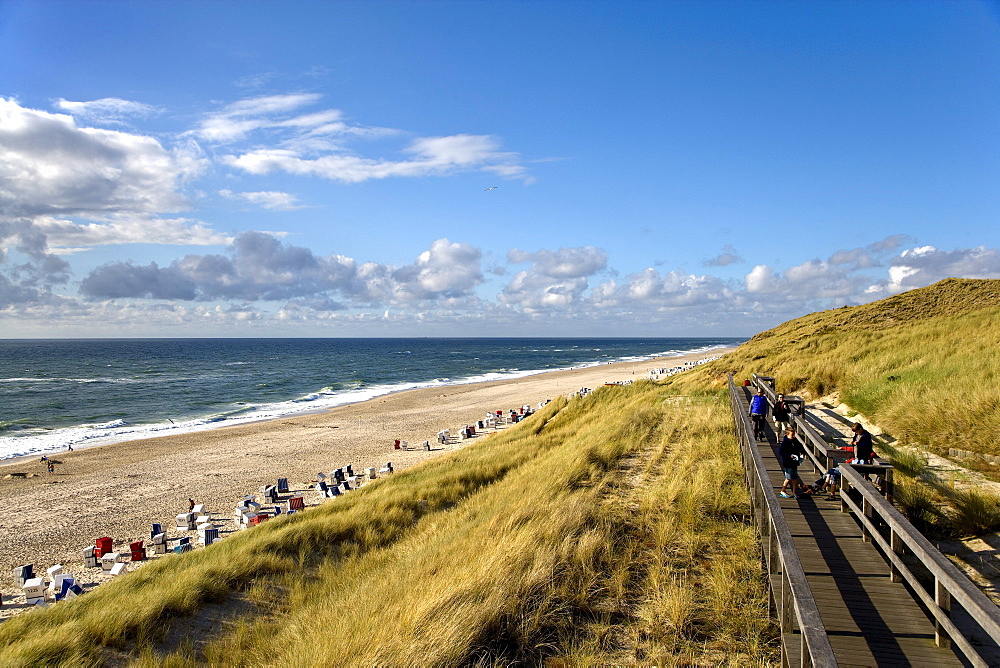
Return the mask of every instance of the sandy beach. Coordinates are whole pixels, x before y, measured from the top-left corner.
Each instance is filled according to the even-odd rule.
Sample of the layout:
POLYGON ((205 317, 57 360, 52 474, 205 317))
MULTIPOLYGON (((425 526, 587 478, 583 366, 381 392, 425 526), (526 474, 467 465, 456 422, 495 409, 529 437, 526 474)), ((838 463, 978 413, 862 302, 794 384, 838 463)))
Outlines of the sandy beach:
POLYGON ((55 454, 60 463, 52 474, 35 458, 0 465, 0 496, 5 499, 7 512, 0 516, 1 618, 24 609, 22 592, 13 580, 13 567, 32 562, 37 577, 57 563, 78 577, 86 590, 107 577, 98 569, 83 567, 81 550, 103 536, 113 537, 116 551, 128 552, 128 542, 149 538, 151 523, 160 522, 171 539, 198 533, 175 530, 175 515, 188 511, 188 498, 204 505, 223 536, 238 529, 232 519, 233 509, 245 494, 257 494, 260 486, 288 477, 291 491, 304 491, 307 506, 319 503, 318 495, 309 487, 318 474, 352 463, 356 472, 391 461, 396 471, 474 443, 494 432, 489 428, 472 439, 437 443, 436 433, 449 428, 456 437, 460 428, 483 418, 487 411, 505 411, 575 392, 582 387, 596 388, 605 383, 647 378, 650 368, 670 367, 722 354, 728 350, 551 372, 512 380, 405 391, 324 412, 200 432, 127 442, 55 454), (413 447, 429 440, 433 449, 395 450, 394 439, 407 440, 413 447), (30 477, 9 477, 14 473, 36 474, 30 477))

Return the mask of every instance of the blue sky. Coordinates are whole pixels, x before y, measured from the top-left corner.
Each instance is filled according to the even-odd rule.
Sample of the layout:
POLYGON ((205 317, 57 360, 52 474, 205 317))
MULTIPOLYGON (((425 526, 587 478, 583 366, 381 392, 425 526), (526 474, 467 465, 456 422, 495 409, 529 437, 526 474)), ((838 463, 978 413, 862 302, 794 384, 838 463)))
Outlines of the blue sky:
POLYGON ((73 2, 0 0, 0 337, 173 336, 600 336, 749 335, 810 311, 866 302, 951 277, 1000 278, 1000 10, 994 2, 678 2, 73 2))

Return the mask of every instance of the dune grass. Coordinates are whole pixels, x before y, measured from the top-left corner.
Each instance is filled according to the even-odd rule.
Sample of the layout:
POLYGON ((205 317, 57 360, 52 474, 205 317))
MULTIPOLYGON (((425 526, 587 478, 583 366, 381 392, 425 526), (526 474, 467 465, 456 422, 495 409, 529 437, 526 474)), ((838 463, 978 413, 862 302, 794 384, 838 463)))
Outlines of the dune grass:
MULTIPOLYGON (((785 323, 756 336, 724 359, 698 368, 678 382, 681 387, 721 386, 729 369, 739 378, 749 378, 753 371, 775 377, 778 391, 815 399, 836 391, 844 402, 895 437, 899 444, 946 456, 950 447, 1000 456, 1000 280, 950 279, 870 304, 815 313, 785 323)), ((970 490, 972 501, 925 474, 927 462, 913 448, 882 445, 876 451, 891 458, 901 474, 898 501, 912 519, 934 537, 966 536, 1000 527, 1000 501, 984 490, 970 490)), ((1000 481, 997 471, 984 469, 986 475, 1000 481)))
POLYGON ((508 665, 512 663, 584 665, 628 663, 770 663, 777 659, 775 631, 769 620, 756 534, 747 521, 748 507, 726 401, 713 393, 681 397, 664 387, 644 382, 602 389, 585 399, 559 400, 521 424, 457 452, 400 473, 317 508, 237 534, 208 549, 159 560, 74 601, 14 618, 0 627, 0 663, 7 665, 98 665, 113 657, 137 665, 508 665), (192 634, 203 608, 214 601, 229 614, 203 635, 192 634))

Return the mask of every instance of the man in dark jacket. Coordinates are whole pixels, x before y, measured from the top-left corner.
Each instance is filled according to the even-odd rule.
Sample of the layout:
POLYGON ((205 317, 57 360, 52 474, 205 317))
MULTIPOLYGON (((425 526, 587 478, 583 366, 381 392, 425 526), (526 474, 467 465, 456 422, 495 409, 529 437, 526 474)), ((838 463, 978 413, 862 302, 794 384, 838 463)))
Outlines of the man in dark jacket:
POLYGON ((784 481, 779 495, 784 498, 798 497, 798 491, 801 486, 805 491, 797 472, 798 465, 805 459, 805 449, 796 438, 793 430, 787 429, 778 449, 778 456, 784 475, 784 481), (788 485, 791 485, 791 494, 788 493, 788 485))
POLYGON ((857 463, 872 464, 874 455, 872 441, 872 436, 860 423, 855 422, 852 428, 854 435, 850 444, 854 447, 855 460, 861 460, 857 463))
POLYGON ((772 417, 775 424, 775 432, 779 434, 792 427, 790 420, 790 410, 782 394, 778 394, 776 402, 773 407, 772 412, 772 417))

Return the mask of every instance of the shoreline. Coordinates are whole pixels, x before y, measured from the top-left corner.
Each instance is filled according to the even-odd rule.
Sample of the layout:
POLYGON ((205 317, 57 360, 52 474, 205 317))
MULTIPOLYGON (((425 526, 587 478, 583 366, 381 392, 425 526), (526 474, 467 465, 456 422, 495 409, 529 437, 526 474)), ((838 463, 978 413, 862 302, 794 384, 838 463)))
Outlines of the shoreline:
POLYGON ((454 434, 465 424, 474 424, 489 411, 506 411, 578 391, 582 387, 596 388, 606 383, 647 378, 651 368, 676 366, 728 353, 732 347, 681 355, 558 370, 510 379, 405 390, 326 410, 194 432, 167 435, 51 453, 62 462, 51 475, 38 461, 0 461, 0 490, 12 510, 0 519, 0 567, 6 575, 0 581, 4 601, 0 619, 23 609, 23 596, 10 575, 16 565, 34 563, 36 577, 55 563, 78 577, 86 590, 108 578, 98 569, 83 567, 81 551, 101 536, 113 537, 116 550, 127 552, 127 542, 148 538, 151 523, 162 523, 170 539, 196 534, 174 529, 174 516, 187 511, 189 497, 204 505, 223 536, 238 529, 232 521, 233 507, 247 494, 256 494, 260 486, 286 477, 292 492, 304 492, 307 507, 318 504, 320 498, 309 486, 318 473, 353 463, 356 473, 391 461, 397 471, 477 442, 495 430, 487 429, 468 440, 437 444, 436 433, 447 428, 454 434), (394 450, 393 439, 409 441, 413 447, 430 440, 432 450, 394 450), (35 473, 36 477, 6 478, 13 472, 35 473))
MULTIPOLYGON (((57 458, 61 455, 97 447, 102 447, 135 441, 207 432, 213 430, 322 413, 379 399, 396 393, 423 390, 446 389, 451 387, 518 380, 555 372, 583 370, 616 364, 641 363, 656 360, 668 360, 686 359, 691 355, 710 355, 716 351, 731 349, 724 346, 711 346, 681 354, 663 354, 637 359, 621 359, 609 362, 601 361, 586 362, 575 366, 547 369, 520 370, 500 378, 481 379, 474 376, 458 380, 439 383, 423 381, 395 386, 387 385, 379 386, 378 393, 360 398, 345 398, 342 403, 330 403, 316 407, 310 407, 304 402, 302 408, 293 410, 277 410, 275 414, 228 418, 221 420, 210 420, 210 415, 190 419, 188 426, 162 427, 163 434, 152 428, 162 423, 142 422, 130 424, 140 431, 150 430, 146 433, 137 434, 132 430, 119 434, 104 435, 71 443, 72 451, 63 446, 4 457, 0 456, 0 467, 13 463, 24 463, 38 460, 42 456, 57 458)), ((285 400, 270 404, 263 404, 255 407, 251 412, 268 410, 269 406, 286 405, 295 400, 285 400)), ((77 430, 89 426, 81 424, 49 430, 56 432, 77 430)))

